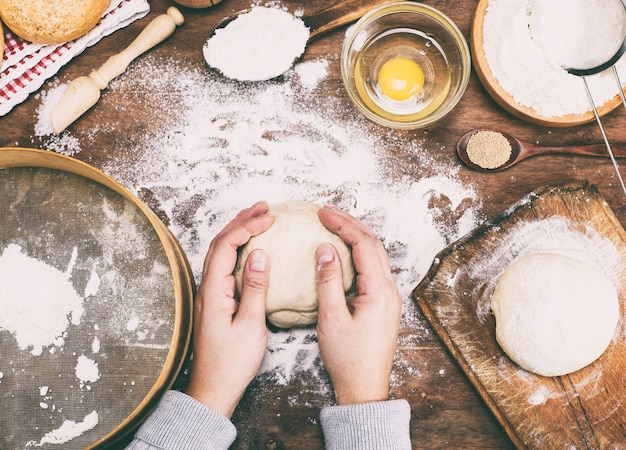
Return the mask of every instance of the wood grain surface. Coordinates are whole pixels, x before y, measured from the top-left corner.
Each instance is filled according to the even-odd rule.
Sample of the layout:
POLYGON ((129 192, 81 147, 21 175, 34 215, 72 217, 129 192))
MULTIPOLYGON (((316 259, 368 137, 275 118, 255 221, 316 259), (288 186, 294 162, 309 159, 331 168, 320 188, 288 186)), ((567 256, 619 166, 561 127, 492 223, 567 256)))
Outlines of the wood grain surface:
MULTIPOLYGON (((420 368, 420 377, 406 372, 392 392, 393 397, 407 399, 412 407, 411 435, 414 448, 431 449, 507 449, 515 446, 490 408, 436 335, 431 333, 417 345, 402 344, 400 350, 410 366, 420 368)), ((458 172, 459 181, 474 186, 486 217, 494 216, 540 186, 562 184, 579 180, 588 180, 596 186, 623 227, 626 223, 626 200, 609 160, 605 158, 548 156, 529 159, 506 171, 495 173, 480 173, 461 167, 458 172)), ((603 142, 599 130, 593 123, 568 128, 543 126, 527 122, 509 113, 494 101, 473 71, 466 93, 452 112, 430 128, 411 131, 393 131, 399 136, 424 142, 424 150, 453 165, 460 165, 454 150, 458 138, 467 131, 477 128, 500 128, 525 140, 543 145, 577 145, 603 142)), ((248 441, 238 440, 234 448, 269 448, 318 449, 324 447, 318 411, 329 400, 324 396, 311 396, 293 405, 289 399, 304 392, 301 380, 286 386, 264 387, 262 396, 258 381, 251 386, 234 418, 241 435, 248 441)), ((98 127, 100 116, 124 125, 124 133, 100 133, 97 145, 83 148, 76 158, 103 169, 110 160, 133 162, 134 155, 127 150, 147 132, 160 126, 159 121, 149 121, 143 107, 129 99, 119 98, 117 103, 101 101, 70 127, 73 133, 88 136, 89 130, 98 127)), ((180 8, 187 21, 169 39, 151 51, 155 55, 199 68, 205 67, 202 57, 202 46, 211 28, 225 16, 250 6, 250 1, 225 0, 211 8, 203 9, 180 8)), ((164 12, 173 2, 166 0, 152 0, 150 15, 106 38, 73 60, 58 73, 59 81, 67 82, 98 67, 110 56, 124 49, 155 16, 164 12)), ((328 78, 320 95, 339 100, 345 105, 344 119, 357 114, 342 86, 338 56, 346 33, 344 27, 316 39, 308 48, 304 60, 329 56, 328 78)), ((37 136, 34 130, 39 100, 35 94, 0 120, 0 146, 44 147, 46 138, 37 136)), ((431 0, 425 2, 449 16, 459 27, 469 43, 472 22, 478 1, 431 0)), ((626 142, 626 114, 621 107, 602 118, 609 138, 613 142, 626 142)), ((292 11, 311 13, 333 4, 331 0, 283 0, 282 4, 292 11)), ((411 155, 399 152, 393 156, 399 162, 395 169, 400 177, 411 168, 411 155)), ((401 329, 401 342, 411 342, 412 328, 401 329)), ((418 311, 415 319, 422 327, 429 327, 425 317, 418 311)), ((172 93, 165 91, 145 93, 167 99, 172 93)), ((183 387, 186 381, 184 374, 177 384, 183 387)), ((372 130, 389 131, 372 124, 372 130)))

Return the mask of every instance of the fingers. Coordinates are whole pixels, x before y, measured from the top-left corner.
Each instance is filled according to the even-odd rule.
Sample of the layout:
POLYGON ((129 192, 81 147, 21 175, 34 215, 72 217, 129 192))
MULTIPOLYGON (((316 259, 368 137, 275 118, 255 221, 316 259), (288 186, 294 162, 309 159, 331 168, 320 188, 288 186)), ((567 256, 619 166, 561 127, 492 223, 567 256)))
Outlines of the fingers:
POLYGON ((349 214, 333 206, 325 206, 319 210, 320 221, 332 232, 336 234, 344 240, 352 249, 352 257, 357 274, 362 275, 371 275, 378 277, 382 274, 390 273, 390 267, 387 253, 379 239, 371 233, 369 229, 361 222, 349 214))
POLYGON ((340 260, 336 250, 331 244, 324 243, 317 248, 315 257, 317 266, 316 274, 316 278, 319 307, 319 320, 323 322, 334 317, 335 320, 340 320, 342 315, 348 314, 343 286, 342 269, 340 260))
POLYGON ((269 259, 266 253, 262 250, 255 250, 249 255, 244 267, 242 293, 239 308, 237 313, 236 320, 253 321, 262 323, 265 327, 265 306, 269 283, 269 259))
MULTIPOLYGON (((341 267, 333 260, 318 265, 318 285, 319 301, 318 342, 323 363, 329 374, 334 387, 337 404, 350 404, 386 400, 389 393, 389 384, 399 329, 402 301, 393 281, 387 254, 381 242, 359 220, 335 207, 326 206, 319 210, 320 220, 329 230, 342 238, 352 249, 352 256, 357 274, 357 294, 347 304, 340 281, 341 267)), ((328 249, 329 245, 318 248, 317 257, 320 262, 328 249)))
POLYGON ((265 300, 269 284, 269 258, 265 252, 258 250, 251 253, 244 265, 242 297, 239 303, 235 300, 235 283, 233 273, 236 264, 238 247, 246 243, 251 237, 267 230, 273 222, 273 217, 267 214, 268 208, 266 202, 259 202, 239 213, 212 241, 205 262, 203 278, 196 298, 194 321, 194 355, 190 380, 187 393, 229 418, 249 384, 260 368, 267 345, 267 329, 265 325, 265 300))
POLYGON ((205 259, 203 271, 205 275, 209 272, 208 269, 209 264, 217 265, 217 267, 213 267, 211 273, 220 276, 229 276, 232 272, 236 263, 238 247, 244 245, 251 237, 259 234, 267 230, 273 222, 274 218, 267 214, 268 208, 267 203, 262 201, 255 204, 249 208, 242 210, 213 240, 210 245, 205 259))
POLYGON ((199 288, 195 304, 197 321, 201 321, 209 318, 227 323, 231 322, 234 314, 238 311, 239 305, 235 299, 235 282, 233 274, 237 259, 237 249, 248 241, 250 237, 261 233, 270 227, 273 222, 273 217, 267 214, 268 208, 266 202, 258 202, 251 207, 243 210, 214 238, 210 245, 204 264, 203 278, 199 288), (205 314, 201 314, 204 309, 205 314))

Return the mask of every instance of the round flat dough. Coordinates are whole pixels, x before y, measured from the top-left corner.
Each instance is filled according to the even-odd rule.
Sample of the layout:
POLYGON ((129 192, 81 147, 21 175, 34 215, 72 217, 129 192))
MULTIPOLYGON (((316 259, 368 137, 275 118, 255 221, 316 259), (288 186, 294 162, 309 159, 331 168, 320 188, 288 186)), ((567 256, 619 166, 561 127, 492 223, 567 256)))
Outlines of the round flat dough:
POLYGON ((619 302, 616 289, 606 275, 585 262, 556 253, 536 253, 520 257, 509 265, 496 285, 491 305, 496 321, 496 339, 507 355, 522 368, 537 374, 547 376, 561 376, 578 370, 598 359, 612 341, 619 318, 619 302))
POLYGON ((0 17, 4 23, 13 33, 31 42, 42 44, 60 44, 77 38, 85 34, 95 26, 106 10, 111 0, 0 0, 0 17))
POLYGON ((266 314, 270 323, 279 328, 303 327, 317 323, 318 300, 316 284, 316 268, 315 251, 321 243, 331 243, 337 250, 343 267, 343 285, 345 293, 351 289, 355 277, 350 248, 337 236, 324 227, 317 215, 320 206, 306 202, 291 200, 286 202, 270 206, 269 211, 275 218, 274 224, 265 232, 251 238, 247 244, 240 250, 235 272, 237 291, 241 295, 243 268, 249 254, 256 249, 263 249, 270 257, 270 277, 268 293, 266 301, 266 314))

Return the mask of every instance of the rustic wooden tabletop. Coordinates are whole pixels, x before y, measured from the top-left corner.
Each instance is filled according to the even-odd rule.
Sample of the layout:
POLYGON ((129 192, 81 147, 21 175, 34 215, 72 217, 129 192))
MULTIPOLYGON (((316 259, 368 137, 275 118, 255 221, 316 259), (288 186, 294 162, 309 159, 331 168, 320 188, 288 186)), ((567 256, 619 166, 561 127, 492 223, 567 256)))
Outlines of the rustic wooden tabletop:
MULTIPOLYGON (((450 114, 427 129, 391 132, 400 138, 419 140, 426 152, 458 169, 455 176, 463 183, 473 186, 480 201, 482 214, 487 218, 495 215, 538 187, 587 179, 596 186, 622 225, 626 225, 626 200, 609 159, 565 156, 548 156, 532 158, 502 172, 484 173, 461 167, 454 150, 458 138, 467 131, 477 128, 497 128, 528 141, 546 145, 577 145, 603 142, 596 123, 566 128, 539 126, 518 119, 501 108, 488 94, 473 71, 468 87, 462 99, 450 114)), ((411 436, 415 448, 464 448, 501 449, 514 447, 510 440, 434 333, 425 333, 414 347, 403 343, 402 354, 407 367, 419 368, 419 377, 408 372, 400 375, 401 381, 393 384, 392 395, 397 398, 406 398, 412 406, 411 436)), ((318 413, 328 397, 303 390, 304 379, 293 383, 263 387, 263 397, 258 396, 261 382, 257 380, 246 396, 234 418, 241 435, 234 448, 324 448, 318 413)), ((169 95, 166 79, 162 92, 134 92, 134 96, 116 96, 114 101, 106 101, 106 90, 99 104, 70 126, 69 132, 84 143, 74 157, 105 170, 113 160, 131 167, 138 162, 137 142, 163 125, 136 97, 153 95, 165 98, 169 95), (115 127, 105 131, 103 123, 115 123, 115 127)), ((250 6, 247 0, 225 0, 214 7, 197 10, 180 7, 187 22, 168 39, 150 53, 170 64, 205 70, 201 49, 212 26, 225 16, 250 6)), ((150 0, 150 14, 106 38, 71 61, 56 76, 63 83, 89 72, 102 64, 105 59, 126 47, 149 21, 173 4, 168 0, 150 0)), ((0 120, 0 148, 17 146, 53 149, 54 137, 37 133, 38 110, 42 101, 41 95, 33 94, 0 120)), ((339 56, 345 33, 344 27, 315 40, 308 48, 304 59, 329 58, 328 74, 317 95, 335 99, 343 105, 339 122, 357 114, 342 86, 339 63, 339 56)), ((469 42, 471 24, 478 1, 441 0, 425 2, 446 14, 457 24, 469 42)), ((619 108, 603 118, 607 134, 614 144, 626 143, 626 112, 619 108)), ((328 0, 291 0, 280 3, 293 11, 313 12, 334 2, 328 0)), ((411 155, 395 152, 398 174, 412 169, 411 155)), ((414 318, 423 329, 429 326, 418 310, 414 318)), ((131 82, 122 77, 110 91, 123 90, 124 83, 131 82)), ((372 124, 372 129, 384 134, 390 131, 372 124)), ((404 338, 412 332, 409 326, 401 331, 404 338)), ((452 217, 441 217, 442 221, 456 220, 452 217)))

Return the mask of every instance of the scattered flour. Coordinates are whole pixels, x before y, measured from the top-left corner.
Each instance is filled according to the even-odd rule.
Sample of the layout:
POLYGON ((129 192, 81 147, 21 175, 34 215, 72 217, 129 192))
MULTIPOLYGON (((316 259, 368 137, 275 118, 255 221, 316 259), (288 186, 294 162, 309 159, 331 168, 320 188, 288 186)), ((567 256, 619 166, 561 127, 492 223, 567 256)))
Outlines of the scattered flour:
POLYGON ((93 360, 89 358, 84 355, 80 355, 77 360, 77 363, 75 369, 76 378, 81 382, 81 386, 86 383, 95 382, 100 379, 100 375, 97 363, 93 360))
POLYGON ((318 83, 326 77, 328 73, 328 61, 323 59, 304 62, 295 66, 293 70, 298 74, 300 81, 306 88, 311 89, 317 87, 318 83))
POLYGON ((67 156, 75 156, 80 150, 80 143, 78 138, 69 133, 65 133, 58 135, 54 135, 50 116, 53 109, 58 103, 65 92, 69 83, 60 85, 57 78, 52 84, 50 89, 46 91, 43 90, 37 93, 35 97, 42 100, 41 106, 37 109, 37 120, 34 131, 36 136, 49 136, 46 146, 47 150, 66 155, 67 156))
POLYGON ((544 404, 550 394, 550 390, 545 386, 539 386, 528 398, 528 403, 532 405, 544 404))
POLYGON ((237 17, 223 28, 219 28, 207 41, 203 49, 204 57, 209 65, 231 79, 245 81, 258 81, 271 79, 287 72, 295 61, 304 51, 310 33, 303 21, 283 9, 257 6, 237 17))
POLYGON ((86 415, 82 422, 77 422, 69 420, 65 420, 63 424, 58 428, 44 435, 42 439, 39 442, 31 441, 26 444, 27 447, 41 447, 47 444, 64 444, 92 429, 99 423, 99 417, 97 411, 93 411, 86 415))
MULTIPOLYGON (((559 117, 570 114, 582 114, 592 110, 581 78, 570 74, 557 63, 552 55, 548 56, 539 30, 546 27, 541 27, 543 7, 550 11, 549 5, 564 5, 560 2, 544 2, 540 0, 490 0, 484 17, 483 28, 483 47, 489 68, 501 87, 520 104, 533 109, 544 117, 559 117)), ((588 78, 589 87, 597 106, 601 106, 620 93, 610 70, 588 78)), ((623 81, 626 74, 626 58, 623 58, 615 65, 623 81)), ((595 35, 586 43, 604 42, 595 35)), ((589 31, 581 27, 581 31, 589 31)))
POLYGON ((13 334, 21 350, 29 349, 34 356, 41 355, 43 348, 54 346, 62 346, 64 342, 64 334, 70 325, 79 325, 83 311, 83 299, 78 295, 69 279, 69 270, 66 274, 43 262, 25 255, 17 245, 9 244, 0 257, 0 311, 0 330, 6 330, 13 334))
MULTIPOLYGON (((151 120, 161 124, 126 142, 134 143, 123 151, 132 156, 132 163, 111 159, 103 163, 101 169, 135 193, 153 208, 180 242, 199 283, 202 275, 203 261, 211 239, 242 209, 261 199, 271 203, 291 199, 334 204, 361 219, 384 243, 389 253, 397 285, 404 299, 403 327, 411 329, 410 339, 418 341, 430 332, 424 322, 416 320, 417 310, 409 295, 441 249, 472 229, 481 218, 481 205, 473 188, 457 179, 458 166, 439 155, 440 148, 426 149, 418 137, 378 127, 355 113, 347 96, 318 94, 325 89, 329 62, 335 60, 336 55, 301 63, 282 79, 250 85, 227 80, 211 71, 149 54, 134 63, 125 74, 112 82, 102 101, 133 101, 143 105, 151 120), (137 93, 154 92, 152 99, 137 93)), ((271 333, 261 373, 281 384, 289 383, 296 374, 304 372, 315 377, 320 374, 321 366, 314 328, 271 333)), ((126 133, 119 122, 110 123, 103 117, 100 125, 84 134, 74 132, 82 147, 97 146, 99 133, 126 133)), ((41 94, 40 112, 47 108, 49 92, 41 94)), ((409 371, 400 353, 397 358, 400 372, 409 371)), ((42 135, 42 147, 51 139, 55 147, 54 136, 42 135)), ((393 377, 399 384, 403 377, 393 377)))
POLYGON ((94 354, 99 352, 101 347, 101 343, 99 338, 97 337, 95 337, 92 343, 92 351, 94 354))
POLYGON ((130 331, 134 331, 138 328, 139 324, 140 323, 138 318, 132 318, 127 322, 126 329, 126 330, 130 331))

